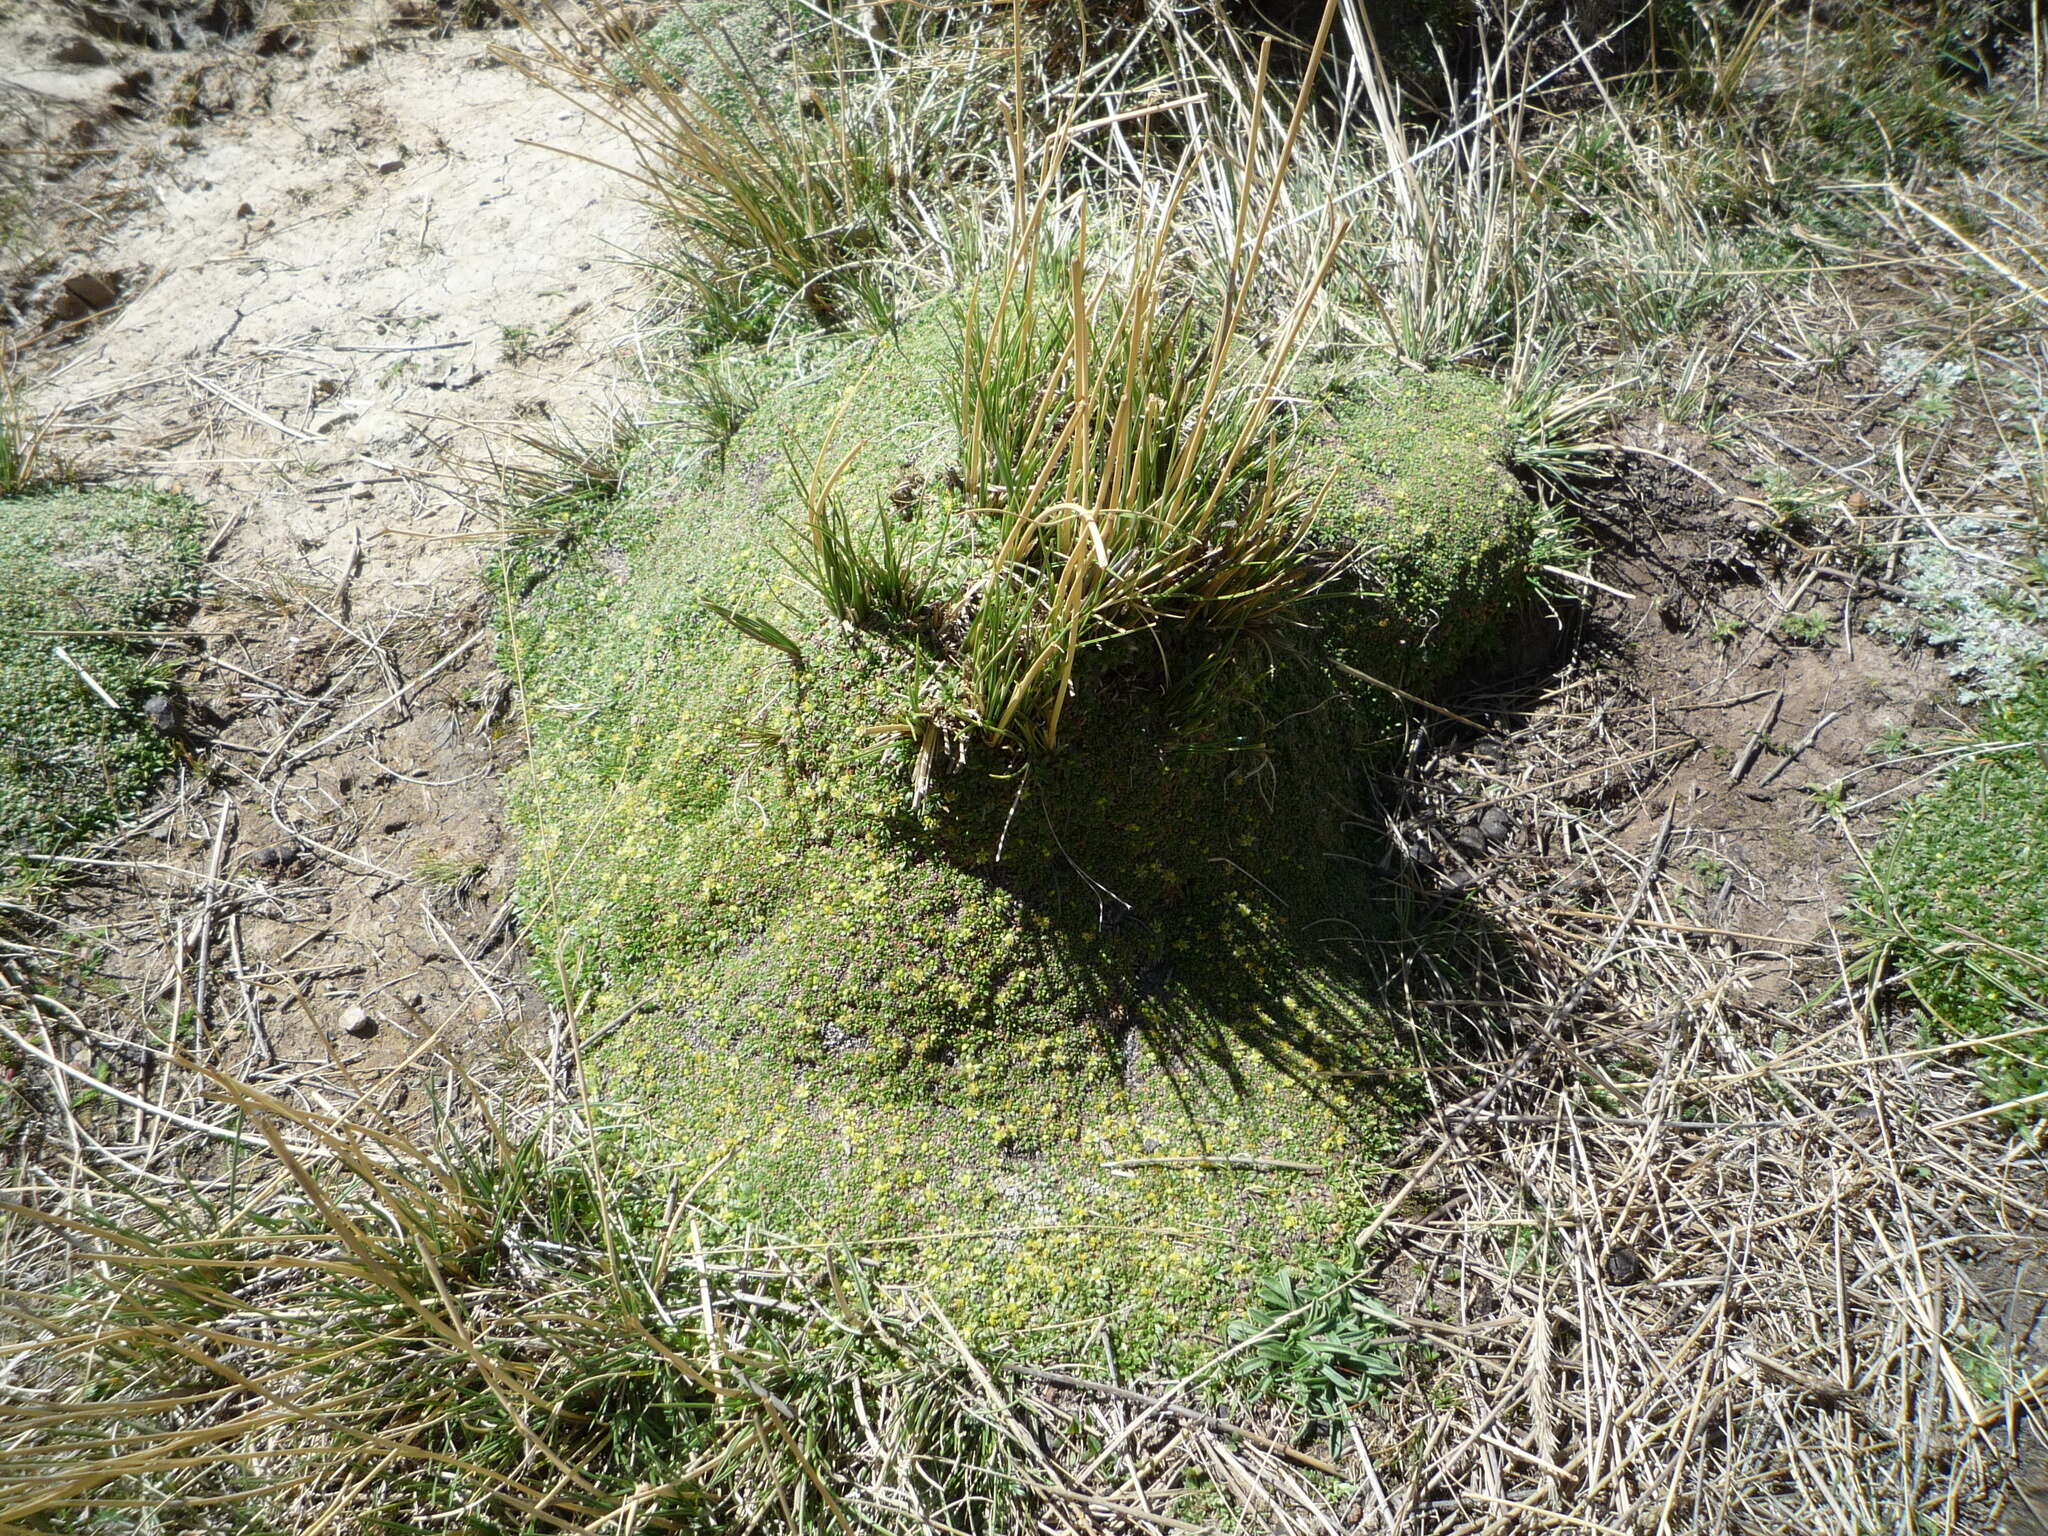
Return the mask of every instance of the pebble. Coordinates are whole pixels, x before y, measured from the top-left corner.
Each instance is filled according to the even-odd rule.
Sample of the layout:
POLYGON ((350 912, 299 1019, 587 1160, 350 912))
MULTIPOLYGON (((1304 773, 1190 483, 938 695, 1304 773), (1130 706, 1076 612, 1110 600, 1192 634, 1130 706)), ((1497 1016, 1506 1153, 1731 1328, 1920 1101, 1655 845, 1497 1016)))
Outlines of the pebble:
POLYGON ((260 873, 285 873, 295 866, 301 858, 300 850, 294 845, 281 843, 261 849, 249 858, 249 868, 260 873))
POLYGON ((1479 830, 1488 843, 1495 846, 1503 845, 1511 841, 1516 829, 1516 820, 1512 812, 1501 806, 1491 806, 1483 812, 1478 823, 1479 830))
POLYGON ((141 703, 141 711, 155 729, 167 735, 178 735, 182 724, 181 711, 175 698, 167 694, 158 693, 149 695, 141 703))
POLYGON ((1644 1277, 1644 1266, 1639 1256, 1627 1245, 1616 1245, 1605 1254, 1602 1266, 1605 1277, 1610 1284, 1617 1286, 1632 1285, 1644 1277))
POLYGON ((60 65, 83 67, 95 67, 107 64, 107 55, 90 39, 81 35, 68 36, 50 54, 51 62, 60 65))

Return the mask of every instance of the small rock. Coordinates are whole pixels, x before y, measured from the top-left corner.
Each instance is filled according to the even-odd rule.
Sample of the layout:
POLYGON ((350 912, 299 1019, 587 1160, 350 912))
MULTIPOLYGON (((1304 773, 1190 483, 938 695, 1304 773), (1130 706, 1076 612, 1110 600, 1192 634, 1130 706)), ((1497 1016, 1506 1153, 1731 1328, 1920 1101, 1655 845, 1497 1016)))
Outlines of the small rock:
POLYGON ((374 152, 370 158, 370 166, 379 174, 392 174, 402 169, 405 162, 405 152, 402 146, 393 146, 374 152))
POLYGON ((238 219, 245 219, 254 218, 255 210, 251 203, 244 201, 236 208, 234 216, 238 219))
POLYGON ((1602 1264, 1603 1273, 1608 1283, 1615 1286, 1628 1286, 1643 1279, 1645 1268, 1641 1259, 1628 1245, 1616 1245, 1605 1254, 1602 1264))
POLYGON ((1482 857, 1487 852, 1488 840, 1478 825, 1465 825, 1452 834, 1451 843, 1460 851, 1472 857, 1482 857))
POLYGON ((340 1015, 339 1026, 345 1033, 354 1038, 366 1040, 375 1037, 379 1030, 378 1022, 365 1010, 358 1005, 351 1005, 340 1015))
POLYGON ((166 735, 178 735, 182 727, 182 713, 177 698, 167 694, 158 693, 147 696, 140 704, 141 712, 154 728, 166 735))
POLYGON ((1478 829, 1489 845, 1500 846, 1512 841, 1516 828, 1516 820, 1512 812, 1501 806, 1491 806, 1484 811, 1478 820, 1478 829))
POLYGON ((108 63, 108 56, 92 40, 81 35, 73 35, 63 40, 50 54, 51 62, 58 65, 86 67, 98 67, 108 63))
POLYGON ((260 874, 286 874, 299 864, 302 854, 297 845, 280 843, 260 850, 251 856, 248 863, 250 869, 260 874))
POLYGON ((118 272, 78 273, 66 279, 64 285, 66 292, 89 311, 105 310, 119 301, 121 290, 121 278, 118 272))

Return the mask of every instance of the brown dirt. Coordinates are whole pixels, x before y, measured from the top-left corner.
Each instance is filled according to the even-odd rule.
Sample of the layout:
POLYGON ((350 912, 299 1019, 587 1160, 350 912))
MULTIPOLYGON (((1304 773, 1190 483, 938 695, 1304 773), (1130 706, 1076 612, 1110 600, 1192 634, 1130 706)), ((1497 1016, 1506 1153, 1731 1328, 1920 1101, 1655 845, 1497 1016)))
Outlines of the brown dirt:
POLYGON ((34 200, 36 239, 3 277, 31 411, 51 419, 45 448, 82 472, 180 489, 203 504, 215 528, 206 600, 166 653, 186 688, 193 766, 134 834, 79 865, 56 918, 98 954, 92 1006, 104 1033, 122 1039, 185 1013, 218 1064, 277 1083, 315 1072, 330 1097, 412 1058, 480 1071, 540 1042, 538 1007, 513 918, 500 780, 518 751, 509 686, 496 667, 489 574, 491 462, 519 436, 604 432, 620 379, 611 361, 637 310, 631 273, 615 259, 635 231, 638 212, 600 161, 615 149, 584 115, 496 58, 514 34, 457 30, 431 9, 269 32, 169 57, 45 11, 7 25, 0 95, 49 170, 34 200), (215 91, 218 113, 191 108, 199 88, 215 91), (122 94, 139 70, 155 83, 122 94))
POLYGON ((1797 957, 1829 934, 1859 866, 1856 840, 1877 830, 1885 810, 1932 775, 1930 746, 1961 723, 1948 703, 1953 691, 1941 658, 1925 650, 1903 651, 1868 634, 1863 623, 1885 587, 1881 577, 1858 578, 1835 548, 1782 537, 1757 521, 1757 491, 1714 449, 1648 421, 1626 430, 1614 478, 1592 494, 1580 514, 1597 547, 1593 585, 1574 586, 1568 664, 1533 688, 1472 698, 1462 708, 1492 718, 1488 736, 1452 745, 1424 796, 1455 885, 1507 885, 1577 932, 1606 893, 1586 881, 1608 850, 1639 858, 1673 817, 1665 857, 1671 928, 1747 941, 1737 989, 1750 1007, 1779 1001, 1797 957), (1554 801, 1587 817, 1602 847, 1555 845, 1525 836, 1481 850, 1473 835, 1490 806, 1527 828, 1537 805, 1554 801), (1577 745, 1536 767, 1519 748, 1529 742, 1554 755, 1564 719, 1577 745))
MULTIPOLYGON (((1667 430, 1655 433, 1662 445, 1628 459, 1628 473, 1587 511, 1604 551, 1599 576, 1631 599, 1594 591, 1585 622, 1589 650, 1612 659, 1657 716, 1641 751, 1666 753, 1669 771, 1657 798, 1678 807, 1679 836, 1670 852, 1699 922, 1803 943, 1824 935, 1843 904, 1858 861, 1845 836, 1875 830, 1885 810, 1930 776, 1914 751, 1962 723, 1948 705, 1953 689, 1941 658, 1925 650, 1902 651, 1868 633, 1864 626, 1885 584, 1844 569, 1856 559, 1827 542, 1774 532, 1756 487, 1740 481, 1725 457, 1667 430)), ((1631 849, 1648 843, 1659 821, 1647 806, 1614 832, 1631 849)))

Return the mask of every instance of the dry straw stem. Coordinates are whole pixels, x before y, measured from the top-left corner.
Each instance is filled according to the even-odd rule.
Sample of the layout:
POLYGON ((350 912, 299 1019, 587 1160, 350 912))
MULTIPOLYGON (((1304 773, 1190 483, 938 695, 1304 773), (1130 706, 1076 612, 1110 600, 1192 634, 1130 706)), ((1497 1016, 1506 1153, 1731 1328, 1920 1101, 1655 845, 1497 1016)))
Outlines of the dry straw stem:
POLYGON ((618 168, 684 248, 674 261, 655 263, 719 326, 735 334, 764 336, 793 315, 829 325, 857 319, 883 326, 891 318, 885 274, 911 260, 903 238, 923 225, 922 210, 907 184, 925 118, 901 116, 885 99, 866 111, 822 106, 790 121, 754 74, 759 61, 743 58, 722 35, 703 29, 693 35, 693 80, 642 41, 640 19, 630 7, 599 3, 585 13, 543 0, 531 9, 508 6, 540 43, 540 57, 507 50, 506 61, 611 127, 629 145, 634 164, 618 168))
MULTIPOLYGON (((1411 1476, 1386 1479, 1372 1529, 1473 1532, 1989 1530, 2006 1464, 2038 1389, 1982 1332, 1988 1310, 1966 1255, 2015 1241, 2039 1214, 1994 1139, 1942 1112, 1975 1096, 1957 1051, 1894 1051, 1870 996, 1821 971, 1797 1045, 1740 1002, 1745 940, 1686 932, 1659 876, 1657 846, 1625 856, 1603 831, 1655 786, 1655 711, 1580 671, 1508 745, 1518 769, 1488 793, 1518 805, 1533 844, 1567 852, 1582 874, 1636 897, 1612 915, 1555 926, 1538 921, 1512 867, 1488 884, 1484 908, 1537 960, 1521 1010, 1570 1027, 1547 1046, 1469 1062, 1478 1091, 1452 1097, 1438 1074, 1434 1169, 1409 1209, 1389 1213, 1382 1285, 1411 1311, 1438 1308, 1465 1341, 1454 1368, 1388 1413, 1395 1424, 1428 1415, 1411 1476), (1547 794, 1590 758, 1627 766, 1595 793, 1547 794)), ((1353 1444, 1385 1470, 1397 1447, 1362 1424, 1353 1444)))

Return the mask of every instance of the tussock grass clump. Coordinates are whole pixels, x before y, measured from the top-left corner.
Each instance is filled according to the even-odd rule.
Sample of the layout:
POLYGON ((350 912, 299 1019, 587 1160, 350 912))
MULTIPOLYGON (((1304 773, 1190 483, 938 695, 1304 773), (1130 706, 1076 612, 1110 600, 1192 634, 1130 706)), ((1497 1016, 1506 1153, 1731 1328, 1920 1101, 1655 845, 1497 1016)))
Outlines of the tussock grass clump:
POLYGON ((618 415, 582 430, 558 425, 544 432, 514 433, 507 440, 509 451, 474 467, 511 511, 502 526, 511 543, 500 576, 509 587, 524 591, 560 567, 572 551, 604 522, 621 491, 641 430, 631 419, 618 415))
MULTIPOLYGON (((720 1394, 715 1382, 665 1347, 647 1285, 654 1258, 619 1247, 627 1202, 603 1185, 595 1162, 563 1158, 494 1126, 484 1136, 421 1147, 396 1131, 323 1124, 264 1094, 230 1088, 258 1131, 222 1174, 159 1202, 103 1186, 49 1227, 70 1233, 72 1252, 17 1253, 5 1302, 15 1356, 34 1350, 32 1407, 15 1409, 5 1515, 42 1524, 125 1508, 194 1519, 206 1508, 248 1507, 257 1523, 339 1516, 401 1530, 464 1516, 512 1529, 558 1528, 613 1512, 638 1485, 647 1514, 663 1516, 703 1496, 686 1474, 720 1394), (659 1493, 643 1480, 660 1468, 659 1493)), ((702 1318, 695 1295, 681 1309, 702 1318)))
MULTIPOLYGON (((1090 281, 1084 247, 1053 273, 1065 289, 1042 314, 1036 265, 1014 260, 992 302, 972 295, 962 315, 956 424, 962 446, 964 498, 993 515, 993 551, 950 621, 961 625, 967 711, 986 738, 1046 752, 1058 748, 1061 713, 1086 650, 1143 634, 1160 649, 1190 631, 1206 638, 1213 655, 1281 625, 1341 570, 1342 559, 1317 561, 1307 548, 1306 491, 1274 404, 1316 284, 1309 284, 1280 347, 1262 364, 1240 351, 1235 303, 1212 321, 1189 299, 1176 306, 1160 290, 1164 230, 1132 257, 1136 271, 1123 281, 1090 281), (1233 365, 1253 372, 1249 382, 1229 378, 1233 365)), ((1239 294, 1255 277, 1256 250, 1245 271, 1230 291, 1239 294)))
MULTIPOLYGON (((1171 684, 1174 666, 1223 667, 1232 647, 1281 631, 1347 564, 1345 551, 1310 548, 1311 488, 1291 426, 1276 411, 1316 282, 1308 284, 1276 350, 1260 359, 1238 337, 1242 298, 1217 306, 1164 291, 1162 274, 1181 182, 1154 232, 1103 273, 1090 270, 1085 220, 1072 250, 1048 258, 1039 208, 1006 268, 957 304, 948 406, 960 459, 946 471, 949 506, 920 549, 895 530, 903 509, 885 504, 864 517, 849 513, 836 487, 855 451, 827 456, 802 473, 805 510, 793 567, 842 623, 909 638, 933 665, 900 727, 926 757, 941 737, 1043 754, 1059 749, 1063 712, 1104 651, 1152 651, 1171 684)), ((1238 296, 1256 279, 1256 248, 1232 264, 1238 296)))
POLYGON ((744 41, 728 34, 719 7, 678 14, 655 39, 643 39, 623 13, 601 12, 593 32, 544 2, 534 9, 551 23, 541 34, 557 40, 538 78, 569 91, 612 124, 633 149, 631 176, 668 236, 670 255, 650 258, 689 309, 688 331, 697 350, 712 351, 731 342, 758 342, 793 324, 886 327, 893 314, 891 267, 900 259, 899 224, 911 211, 912 166, 928 158, 918 138, 922 122, 807 89, 769 89, 763 74, 780 74, 757 56, 768 40, 760 17, 738 17, 744 41), (579 47, 584 37, 610 47, 579 47))
MULTIPOLYGON (((16 384, 4 368, 0 366, 0 497, 16 496, 34 487, 38 483, 43 433, 41 425, 31 421, 16 384)), ((4 217, 4 203, 0 203, 0 217, 4 217)))

